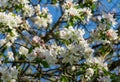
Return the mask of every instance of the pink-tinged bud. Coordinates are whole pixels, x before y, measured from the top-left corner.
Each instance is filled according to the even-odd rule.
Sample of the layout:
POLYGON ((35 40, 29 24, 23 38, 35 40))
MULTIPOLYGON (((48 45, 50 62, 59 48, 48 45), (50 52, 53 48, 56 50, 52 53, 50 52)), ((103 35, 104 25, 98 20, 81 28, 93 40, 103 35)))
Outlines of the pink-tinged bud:
POLYGON ((69 8, 70 7, 72 6, 72 2, 68 2, 67 4, 69 8))
POLYGON ((41 41, 40 37, 36 36, 33 37, 33 42, 38 43, 39 43, 40 39, 41 41))
POLYGON ((111 40, 115 40, 119 37, 117 35, 119 34, 115 33, 118 31, 111 29, 110 29, 106 32, 106 36, 111 40))
POLYGON ((107 31, 106 34, 107 37, 112 37, 112 36, 110 31, 107 31))

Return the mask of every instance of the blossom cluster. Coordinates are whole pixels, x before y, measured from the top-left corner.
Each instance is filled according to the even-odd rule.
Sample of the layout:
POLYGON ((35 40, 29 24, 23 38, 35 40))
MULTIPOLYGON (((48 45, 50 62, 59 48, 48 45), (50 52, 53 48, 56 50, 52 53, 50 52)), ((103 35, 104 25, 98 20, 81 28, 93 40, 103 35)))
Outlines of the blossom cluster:
POLYGON ((34 23, 39 27, 37 28, 45 27, 45 28, 50 24, 52 23, 52 15, 48 13, 48 9, 46 8, 42 8, 42 11, 40 11, 40 5, 38 5, 34 8, 37 9, 35 11, 37 16, 35 17, 34 17, 33 21, 34 19, 34 23))
POLYGON ((3 66, 0 67, 0 72, 2 76, 1 75, 1 80, 4 82, 10 82, 8 81, 12 82, 16 82, 17 77, 18 73, 18 71, 16 67, 12 67, 8 68, 8 67, 3 65, 3 66))
POLYGON ((22 22, 21 17, 16 15, 17 14, 9 13, 8 14, 4 12, 0 12, 0 20, 1 18, 0 23, 6 24, 5 25, 9 26, 10 29, 13 29, 13 27, 18 27, 21 22, 22 22))
POLYGON ((70 44, 66 46, 68 50, 67 49, 65 53, 62 53, 63 59, 64 57, 63 61, 65 62, 69 62, 73 63, 73 61, 77 61, 78 62, 81 56, 82 57, 83 56, 90 57, 91 53, 92 54, 94 50, 90 48, 88 43, 87 42, 84 38, 85 37, 83 37, 85 33, 83 29, 76 29, 76 30, 71 26, 67 27, 69 28, 64 28, 64 29, 60 31, 60 36, 62 39, 69 40, 71 39, 73 42, 70 44), (76 58, 75 56, 76 54, 76 58))
POLYGON ((11 13, 0 12, 0 20, 1 18, 0 23, 1 27, 0 28, 1 28, 0 32, 6 34, 7 39, 11 40, 13 43, 16 38, 17 38, 18 34, 16 30, 16 28, 20 26, 20 23, 22 23, 21 17, 15 14, 11 13))
POLYGON ((73 17, 77 17, 83 21, 85 22, 89 22, 89 21, 92 16, 91 9, 89 7, 79 8, 79 5, 75 3, 72 3, 72 1, 68 1, 70 0, 66 1, 66 3, 64 5, 65 10, 65 14, 66 18, 69 18, 69 16, 73 17))

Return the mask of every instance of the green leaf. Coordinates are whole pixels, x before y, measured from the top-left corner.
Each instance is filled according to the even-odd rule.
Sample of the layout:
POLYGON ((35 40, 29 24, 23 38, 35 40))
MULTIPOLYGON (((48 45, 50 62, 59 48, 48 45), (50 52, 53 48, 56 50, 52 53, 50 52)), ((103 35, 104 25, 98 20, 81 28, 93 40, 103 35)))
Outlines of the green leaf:
POLYGON ((62 82, 69 82, 67 77, 66 76, 62 76, 61 81, 62 82))
POLYGON ((33 47, 30 47, 29 50, 28 54, 29 53, 31 53, 33 51, 33 47))
POLYGON ((38 63, 40 63, 42 60, 41 59, 37 57, 36 59, 35 57, 35 61, 38 63))
POLYGON ((92 9, 93 11, 96 7, 96 5, 94 4, 92 4, 92 9))
POLYGON ((41 61, 41 64, 45 67, 43 68, 48 68, 49 66, 49 64, 45 61, 41 61))
POLYGON ((6 28, 6 32, 12 32, 12 29, 8 28, 7 30, 6 28))
POLYGON ((42 64, 44 68, 49 68, 49 64, 45 61, 40 58, 37 57, 35 60, 37 63, 41 63, 42 64))
POLYGON ((52 0, 52 4, 56 4, 57 2, 57 0, 52 0))

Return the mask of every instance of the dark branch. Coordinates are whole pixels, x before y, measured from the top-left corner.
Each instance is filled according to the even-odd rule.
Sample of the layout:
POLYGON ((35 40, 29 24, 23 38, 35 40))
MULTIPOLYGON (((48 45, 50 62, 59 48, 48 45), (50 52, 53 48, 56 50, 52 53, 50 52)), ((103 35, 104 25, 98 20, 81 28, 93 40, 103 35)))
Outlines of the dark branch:
POLYGON ((109 67, 108 67, 110 71, 114 70, 116 67, 120 66, 120 58, 119 60, 112 62, 112 65, 111 63, 109 67))

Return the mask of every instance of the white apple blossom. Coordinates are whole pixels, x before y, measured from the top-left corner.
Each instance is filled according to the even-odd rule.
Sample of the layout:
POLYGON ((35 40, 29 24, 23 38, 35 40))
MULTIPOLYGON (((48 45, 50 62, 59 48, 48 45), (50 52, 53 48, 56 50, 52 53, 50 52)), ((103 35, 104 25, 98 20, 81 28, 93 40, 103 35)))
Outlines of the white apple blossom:
POLYGON ((87 79, 87 80, 91 80, 90 79, 93 75, 94 74, 94 70, 92 68, 88 68, 86 71, 85 76, 87 79))
POLYGON ((73 71, 77 70, 76 69, 76 66, 72 66, 71 69, 73 71))
MULTIPOLYGON (((67 27, 69 28, 64 28, 64 29, 60 31, 60 37, 63 39, 67 40, 72 39, 70 40, 76 41, 72 43, 67 46, 66 46, 68 50, 64 51, 65 52, 60 54, 63 56, 63 62, 70 62, 72 64, 74 62, 78 62, 81 57, 81 56, 85 55, 83 56, 88 57, 93 54, 93 49, 90 48, 88 43, 87 42, 83 37, 83 36, 85 33, 83 29, 75 29, 71 26, 67 27), (77 42, 79 43, 74 43, 77 42), (76 54, 76 58, 75 56, 76 54)), ((63 51, 64 50, 60 51, 63 52, 63 51)))
POLYGON ((64 29, 60 31, 60 37, 64 39, 70 39, 71 35, 70 36, 69 30, 68 32, 66 28, 64 28, 64 29))
POLYGON ((97 2, 99 0, 92 0, 92 2, 97 2))
POLYGON ((42 50, 42 54, 45 56, 45 60, 49 63, 47 64, 55 64, 57 59, 56 60, 56 56, 52 54, 49 50, 42 50))
POLYGON ((71 8, 65 11, 65 13, 68 13, 72 16, 79 16, 80 14, 79 15, 78 9, 71 7, 71 8))
POLYGON ((12 13, 7 13, 9 14, 1 12, 0 13, 0 20, 1 18, 0 23, 4 26, 2 27, 1 28, 0 32, 6 33, 6 29, 7 30, 10 32, 7 33, 7 37, 5 37, 13 42, 15 41, 18 36, 18 33, 17 33, 15 28, 19 27, 19 26, 22 21, 21 17, 16 15, 12 13), (8 29, 9 29, 10 30, 8 30, 8 29))
POLYGON ((13 44, 11 42, 7 42, 6 46, 9 47, 13 44))
POLYGON ((45 27, 45 29, 48 25, 49 24, 53 23, 52 22, 52 15, 48 13, 48 9, 46 8, 42 8, 41 12, 40 9, 40 5, 38 5, 34 8, 37 9, 35 11, 37 15, 37 16, 33 18, 34 23, 39 27, 37 28, 45 27))
POLYGON ((43 49, 44 51, 43 47, 36 47, 33 51, 34 57, 38 57, 44 59, 45 58, 44 54, 42 54, 43 49))
POLYGON ((51 24, 53 22, 52 17, 52 15, 50 14, 48 14, 47 19, 49 24, 51 24))
POLYGON ((6 43, 6 39, 1 39, 0 41, 0 45, 2 45, 6 43))
POLYGON ((28 49, 22 46, 20 46, 19 50, 19 54, 23 55, 27 55, 28 53, 28 49))
POLYGON ((32 16, 34 14, 34 10, 32 5, 24 5, 24 7, 22 8, 24 12, 23 11, 23 16, 28 17, 32 16))
POLYGON ((40 28, 43 26, 43 27, 47 27, 49 23, 52 23, 52 18, 51 17, 53 16, 49 15, 48 14, 47 18, 36 16, 34 19, 35 24, 39 26, 37 27, 40 28), (48 21, 48 19, 49 19, 49 20, 48 21))
POLYGON ((31 61, 35 59, 37 57, 41 58, 45 60, 50 64, 55 64, 56 62, 56 55, 50 50, 46 49, 42 47, 36 47, 31 54, 27 55, 27 58, 31 61))
POLYGON ((14 82, 15 81, 16 78, 17 80, 18 71, 15 66, 13 67, 7 68, 7 66, 3 65, 5 66, 1 66, 0 69, 0 73, 2 73, 1 80, 4 82, 8 82, 11 81, 9 82, 13 81, 14 82), (13 79, 14 79, 14 80, 13 80, 13 79))
POLYGON ((41 41, 40 37, 38 36, 34 36, 33 38, 33 42, 38 43, 41 41))
POLYGON ((40 10, 40 6, 39 3, 36 7, 35 5, 35 9, 36 15, 40 15, 42 12, 40 10))
POLYGON ((115 17, 114 19, 114 14, 109 13, 107 14, 105 13, 101 16, 106 19, 110 22, 111 22, 113 26, 117 24, 115 17))
POLYGON ((16 82, 16 80, 15 79, 11 79, 10 82, 16 82))
POLYGON ((17 38, 19 36, 16 30, 17 29, 12 29, 12 31, 10 32, 12 32, 12 36, 11 37, 11 33, 7 35, 6 38, 6 39, 11 41, 13 44, 14 42, 17 38))
POLYGON ((14 55, 12 51, 8 51, 8 56, 9 60, 14 60, 14 55))
POLYGON ((9 13, 7 14, 3 12, 0 12, 0 20, 1 18, 0 23, 2 23, 8 25, 12 30, 12 27, 18 27, 21 22, 22 22, 21 17, 16 15, 12 13, 9 13), (10 19, 10 20, 9 21, 9 19, 10 19))
POLYGON ((10 70, 12 77, 12 78, 17 79, 18 69, 17 70, 16 66, 12 67, 11 66, 10 70))
POLYGON ((81 8, 79 8, 75 7, 79 4, 74 3, 73 5, 71 1, 67 1, 69 2, 65 3, 63 7, 65 8, 65 15, 67 19, 69 19, 69 15, 74 17, 75 16, 79 17, 77 18, 83 17, 84 14, 84 17, 87 19, 83 21, 89 22, 89 21, 92 16, 91 9, 87 7, 81 8))
POLYGON ((106 35, 110 40, 116 40, 118 38, 118 34, 116 33, 117 31, 112 29, 108 29, 110 30, 107 30, 106 35))
POLYGON ((48 12, 48 8, 46 7, 45 9, 43 6, 42 11, 42 13, 47 14, 48 12))
POLYGON ((86 7, 83 8, 78 10, 80 11, 78 12, 84 12, 86 16, 87 22, 89 22, 89 21, 92 16, 91 9, 86 7))
POLYGON ((3 81, 4 82, 10 81, 12 77, 10 73, 8 73, 10 72, 6 70, 4 71, 3 72, 1 77, 1 81, 2 79, 3 81))
POLYGON ((18 0, 19 3, 24 4, 28 4, 29 2, 29 0, 18 0))
POLYGON ((107 71, 108 69, 107 63, 104 62, 103 58, 99 57, 89 57, 86 61, 87 64, 93 64, 91 65, 98 64, 99 68, 102 69, 100 68, 105 68, 107 71))
POLYGON ((38 25, 39 28, 43 26, 43 27, 47 27, 48 23, 47 25, 47 20, 42 17, 41 19, 38 15, 35 19, 35 24, 38 25))

